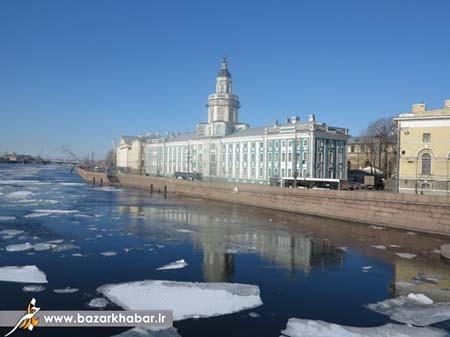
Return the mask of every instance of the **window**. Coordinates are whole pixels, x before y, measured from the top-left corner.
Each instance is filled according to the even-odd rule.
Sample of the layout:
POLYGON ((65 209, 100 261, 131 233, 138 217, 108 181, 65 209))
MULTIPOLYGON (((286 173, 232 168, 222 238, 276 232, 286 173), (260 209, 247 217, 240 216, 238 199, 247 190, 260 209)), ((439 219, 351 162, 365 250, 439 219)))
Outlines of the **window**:
POLYGON ((429 133, 423 133, 423 142, 425 143, 429 143, 431 140, 431 134, 429 133))
POLYGON ((292 154, 290 151, 288 154, 288 161, 291 162, 292 160, 292 154))
POLYGON ((355 151, 355 147, 353 144, 351 147, 351 153, 354 153, 355 151))
POLYGON ((424 153, 421 158, 422 162, 422 175, 431 175, 431 155, 428 153, 424 153))
POLYGON ((286 159, 286 153, 283 152, 282 155, 281 160, 283 163, 286 159))

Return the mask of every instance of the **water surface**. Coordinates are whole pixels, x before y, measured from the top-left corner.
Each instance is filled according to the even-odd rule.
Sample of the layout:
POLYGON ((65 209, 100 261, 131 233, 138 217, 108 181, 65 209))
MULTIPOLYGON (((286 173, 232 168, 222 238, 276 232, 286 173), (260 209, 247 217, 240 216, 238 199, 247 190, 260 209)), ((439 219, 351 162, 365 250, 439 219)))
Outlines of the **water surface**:
MULTIPOLYGON (((175 322, 175 326, 182 337, 215 336, 279 336, 288 319, 294 317, 326 321, 350 326, 376 326, 391 322, 389 318, 366 309, 364 305, 411 292, 421 292, 444 301, 450 301, 450 266, 434 251, 447 241, 443 238, 303 215, 293 214, 191 198, 163 198, 159 195, 137 190, 93 187, 86 184, 66 166, 0 165, 0 217, 15 217, 0 221, 0 230, 9 229, 24 230, 23 234, 12 236, 0 235, 0 266, 35 265, 45 272, 49 282, 41 293, 22 292, 23 284, 0 282, 0 310, 23 310, 32 296, 36 297, 42 310, 67 310, 88 309, 87 303, 98 295, 95 289, 104 284, 150 279, 161 280, 246 283, 260 286, 263 305, 257 308, 219 317, 175 322), (63 240, 61 251, 33 251, 10 252, 5 249, 10 244, 46 242, 50 240, 63 240), (184 258, 189 264, 186 268, 166 271, 156 271, 159 266, 184 258), (413 289, 405 288, 400 285, 423 279, 426 275, 439 276, 437 282, 417 282, 413 289), (52 290, 67 287, 79 288, 78 293, 58 294, 52 290), (401 258, 395 253, 409 253, 417 256, 410 259, 401 258), (116 252, 115 256, 103 256, 101 252, 116 252)), ((37 328, 33 336, 60 336, 62 332, 68 336, 111 336, 127 329, 119 328, 74 329, 37 328)), ((444 322, 434 326, 450 331, 449 323, 444 322)), ((121 309, 111 304, 108 309, 121 309)), ((27 333, 17 332, 17 336, 27 333)))

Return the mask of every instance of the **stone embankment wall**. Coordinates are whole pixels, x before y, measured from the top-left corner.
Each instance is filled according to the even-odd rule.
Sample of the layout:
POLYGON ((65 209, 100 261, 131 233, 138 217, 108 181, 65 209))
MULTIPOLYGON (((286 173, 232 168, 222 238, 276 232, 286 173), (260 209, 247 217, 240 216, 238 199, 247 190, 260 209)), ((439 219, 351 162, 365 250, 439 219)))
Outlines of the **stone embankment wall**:
POLYGON ((110 185, 110 182, 105 172, 98 172, 88 171, 78 167, 77 170, 78 174, 87 182, 91 184, 95 184, 97 186, 103 185, 104 186, 110 185))
MULTIPOLYGON (((417 231, 450 236, 450 198, 438 196, 398 194, 369 191, 348 191, 293 189, 260 185, 225 183, 198 181, 194 182, 167 178, 130 175, 124 174, 118 176, 121 185, 150 191, 151 185, 156 193, 159 189, 162 193, 167 185, 168 195, 176 194, 203 198, 284 211, 321 216, 331 218, 379 225, 412 231, 417 231)), ((95 175, 98 182, 103 173, 92 173, 88 174, 79 170, 80 175, 90 183, 95 175)))

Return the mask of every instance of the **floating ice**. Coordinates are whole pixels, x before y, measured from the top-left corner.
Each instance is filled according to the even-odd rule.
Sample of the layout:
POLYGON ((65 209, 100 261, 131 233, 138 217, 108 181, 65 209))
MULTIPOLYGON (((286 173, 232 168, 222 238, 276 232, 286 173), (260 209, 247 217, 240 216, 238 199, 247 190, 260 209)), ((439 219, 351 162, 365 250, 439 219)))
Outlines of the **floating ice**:
POLYGON ((107 251, 105 252, 101 252, 101 255, 106 256, 108 257, 117 255, 117 252, 111 251, 107 251))
POLYGON ((340 247, 336 247, 337 249, 343 251, 343 252, 347 252, 348 251, 347 247, 342 247, 344 246, 340 247))
POLYGON ((172 328, 161 330, 152 330, 149 328, 141 327, 138 327, 131 329, 117 335, 111 336, 114 337, 182 337, 178 334, 176 329, 172 327, 172 328))
POLYGON ((48 216, 52 214, 48 213, 42 213, 38 212, 35 212, 28 214, 23 217, 26 218, 34 218, 48 216))
POLYGON ((0 235, 4 235, 15 236, 23 233, 25 232, 21 230, 11 229, 8 229, 0 231, 0 235))
POLYGON ((389 246, 389 247, 394 248, 401 248, 401 246, 400 245, 392 244, 390 245, 389 246))
POLYGON ((179 320, 197 317, 210 317, 223 315, 257 307, 262 305, 259 288, 258 286, 233 283, 198 283, 167 281, 158 281, 149 280, 126 283, 105 285, 96 290, 105 296, 112 302, 127 310, 173 310, 173 316, 174 320, 179 320))
POLYGON ((417 255, 410 253, 394 253, 398 256, 405 259, 411 259, 417 256, 417 255))
POLYGON ((163 270, 178 269, 186 267, 189 264, 183 259, 181 259, 165 265, 161 267, 157 268, 157 270, 163 270))
POLYGON ((14 216, 0 216, 0 221, 11 221, 16 220, 16 217, 14 216))
POLYGON ((67 251, 70 250, 79 249, 80 247, 76 245, 67 243, 68 244, 54 245, 54 247, 52 247, 52 251, 57 252, 67 251))
POLYGON ((450 303, 422 304, 426 300, 420 296, 414 295, 414 299, 408 297, 402 296, 372 304, 367 305, 367 308, 384 315, 388 316, 393 320, 403 323, 419 326, 427 326, 438 322, 445 321, 450 319, 450 303))
POLYGON ((249 315, 249 317, 254 318, 260 318, 261 316, 261 315, 255 312, 251 312, 247 315, 249 315))
POLYGON ((107 299, 98 297, 100 298, 95 298, 91 300, 88 304, 89 307, 98 308, 105 308, 109 303, 109 301, 107 299))
POLYGON ((384 250, 386 249, 386 246, 382 245, 371 245, 372 248, 384 250))
POLYGON ((0 281, 14 282, 25 283, 47 283, 46 274, 40 270, 34 265, 29 265, 27 266, 21 266, 23 267, 15 266, 10 266, 0 267, 0 281))
POLYGON ((47 243, 38 243, 33 245, 32 244, 32 248, 36 251, 40 251, 49 250, 57 246, 47 243))
POLYGON ((418 294, 410 293, 409 295, 408 293, 408 298, 422 304, 429 305, 433 304, 434 303, 432 299, 423 294, 418 294))
POLYGON ((6 197, 11 198, 18 199, 22 198, 26 198, 35 194, 30 191, 15 191, 17 192, 13 192, 6 195, 6 197))
POLYGON ((373 268, 371 267, 373 266, 363 266, 362 269, 367 271, 373 268))
POLYGON ((182 233, 192 233, 192 231, 188 229, 178 229, 175 231, 182 233))
POLYGON ((380 226, 372 225, 371 225, 368 227, 373 229, 380 230, 384 230, 385 228, 380 226))
POLYGON ((20 244, 14 244, 6 246, 6 251, 10 252, 14 252, 25 251, 33 248, 33 245, 32 245, 28 242, 20 244))
POLYGON ((416 235, 416 233, 414 232, 409 231, 407 232, 406 233, 406 234, 411 235, 416 235))
POLYGON ((73 254, 72 255, 72 256, 77 257, 85 257, 85 255, 79 253, 75 253, 73 254))
POLYGON ((67 288, 59 289, 54 289, 53 291, 56 293, 61 294, 65 294, 78 292, 79 289, 77 288, 65 287, 67 288))
POLYGON ((80 211, 76 210, 66 210, 48 209, 40 209, 33 211, 36 213, 47 213, 57 215, 64 215, 77 213, 80 211))
POLYGON ((45 290, 45 287, 40 285, 26 285, 21 289, 25 292, 41 292, 45 290))
POLYGON ((86 184, 82 183, 68 182, 67 182, 61 182, 60 185, 67 186, 82 186, 86 184))
POLYGON ((55 239, 57 240, 53 240, 47 241, 47 243, 54 244, 59 244, 64 242, 64 239, 55 239))
POLYGON ((446 331, 430 328, 420 328, 403 325, 389 323, 382 326, 374 327, 353 327, 340 325, 321 321, 317 321, 305 319, 292 318, 289 319, 285 330, 282 331, 283 336, 294 337, 443 337, 447 335, 446 331))

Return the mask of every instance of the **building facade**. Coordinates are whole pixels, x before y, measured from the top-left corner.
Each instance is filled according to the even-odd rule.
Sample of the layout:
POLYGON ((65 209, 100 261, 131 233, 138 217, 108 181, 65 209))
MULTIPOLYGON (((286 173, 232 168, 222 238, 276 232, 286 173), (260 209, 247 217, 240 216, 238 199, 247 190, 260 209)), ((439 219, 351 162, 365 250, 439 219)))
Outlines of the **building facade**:
POLYGON ((399 169, 398 190, 402 193, 430 194, 443 195, 450 195, 450 100, 446 100, 443 109, 427 110, 426 104, 413 104, 411 112, 400 114, 395 120, 398 127, 399 151, 399 169))
POLYGON ((361 170, 372 167, 378 172, 382 172, 385 178, 391 177, 395 173, 396 153, 396 145, 393 143, 386 144, 380 137, 370 136, 360 136, 358 137, 351 137, 348 142, 348 170, 361 170))
POLYGON ((232 80, 226 59, 224 59, 216 80, 216 92, 208 96, 208 121, 198 124, 195 133, 174 134, 147 141, 145 170, 148 175, 174 176, 176 172, 197 172, 202 174, 204 179, 263 184, 276 180, 287 179, 298 173, 297 177, 343 179, 347 177, 347 151, 348 129, 329 126, 316 121, 314 114, 310 114, 308 120, 302 121, 296 116, 289 118, 282 124, 277 122, 269 126, 252 128, 247 124, 238 122, 238 113, 240 104, 237 96, 232 93, 232 80))

